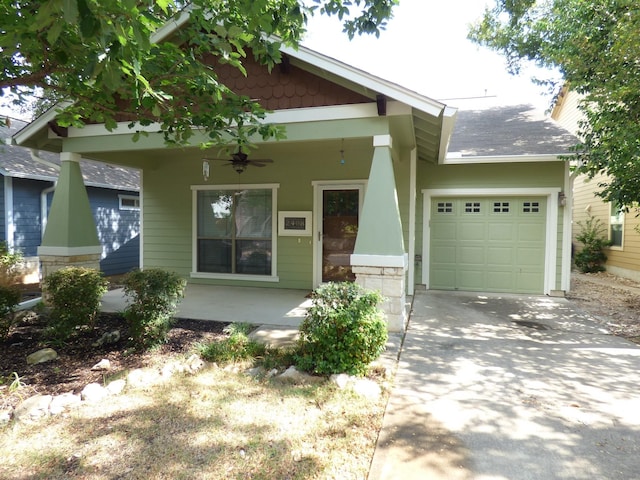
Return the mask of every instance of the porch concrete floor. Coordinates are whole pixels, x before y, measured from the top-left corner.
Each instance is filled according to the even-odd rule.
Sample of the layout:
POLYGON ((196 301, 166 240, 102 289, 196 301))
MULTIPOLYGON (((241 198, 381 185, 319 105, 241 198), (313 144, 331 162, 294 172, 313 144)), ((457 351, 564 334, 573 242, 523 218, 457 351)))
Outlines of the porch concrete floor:
MULTIPOLYGON (((299 327, 306 314, 306 310, 311 304, 311 299, 304 297, 310 292, 306 290, 297 290, 264 288, 220 286, 189 284, 186 289, 184 298, 179 305, 176 317, 193 319, 275 326, 290 327, 299 327)), ((114 313, 121 312, 125 309, 127 300, 122 289, 118 289, 107 292, 102 299, 102 311, 114 313)))

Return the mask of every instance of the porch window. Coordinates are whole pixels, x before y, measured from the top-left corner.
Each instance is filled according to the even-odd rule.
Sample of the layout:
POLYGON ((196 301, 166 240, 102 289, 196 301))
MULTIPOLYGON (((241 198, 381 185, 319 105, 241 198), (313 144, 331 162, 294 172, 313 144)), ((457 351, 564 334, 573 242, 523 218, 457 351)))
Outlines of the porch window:
POLYGON ((624 222, 624 213, 617 203, 613 202, 610 205, 609 239, 611 242, 611 247, 615 247, 622 248, 623 244, 624 222))
POLYGON ((240 189, 221 187, 194 189, 194 200, 196 213, 195 230, 195 272, 208 277, 227 277, 236 275, 240 278, 253 277, 275 277, 274 249, 275 241, 274 217, 276 194, 276 186, 246 186, 240 189))

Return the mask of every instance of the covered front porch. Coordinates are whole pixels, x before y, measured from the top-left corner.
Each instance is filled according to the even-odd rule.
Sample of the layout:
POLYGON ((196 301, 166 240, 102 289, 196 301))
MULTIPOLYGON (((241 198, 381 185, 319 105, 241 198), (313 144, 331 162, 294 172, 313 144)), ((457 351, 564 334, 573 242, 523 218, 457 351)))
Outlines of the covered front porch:
MULTIPOLYGON (((308 296, 310 292, 306 290, 286 289, 271 289, 267 288, 207 285, 189 283, 186 289, 185 296, 179 305, 176 317, 193 319, 234 323, 247 323, 257 325, 292 327, 298 328, 306 315, 307 308, 312 305, 308 296)), ((113 313, 122 312, 127 304, 127 298, 124 294, 123 289, 117 289, 107 292, 102 298, 102 311, 113 313)))

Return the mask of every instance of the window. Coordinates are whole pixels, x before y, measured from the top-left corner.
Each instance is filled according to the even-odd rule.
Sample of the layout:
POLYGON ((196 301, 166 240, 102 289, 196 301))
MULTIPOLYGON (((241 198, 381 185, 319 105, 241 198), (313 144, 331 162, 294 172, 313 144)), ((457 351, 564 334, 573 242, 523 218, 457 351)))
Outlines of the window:
POLYGON ((496 213, 509 213, 509 209, 510 205, 509 202, 494 202, 493 205, 493 212, 496 213))
POLYGON ((138 196, 128 195, 119 195, 119 210, 140 210, 140 200, 138 196))
POLYGON ((208 189, 194 189, 196 214, 195 237, 195 271, 206 276, 227 276, 231 275, 269 277, 275 276, 274 248, 275 244, 275 233, 273 212, 275 211, 276 186, 252 186, 244 189, 233 189, 222 187, 216 187, 208 189))
POLYGON ((523 202, 523 213, 539 213, 540 211, 540 206, 539 202, 525 202, 527 201, 523 202))
POLYGON ((437 213, 452 213, 453 211, 453 206, 452 202, 438 202, 437 205, 437 213))
POLYGON ((480 213, 480 202, 466 202, 465 205, 465 213, 480 213))
POLYGON ((617 247, 621 248, 623 245, 624 221, 624 213, 619 207, 617 203, 613 202, 610 205, 609 239, 612 247, 617 247))

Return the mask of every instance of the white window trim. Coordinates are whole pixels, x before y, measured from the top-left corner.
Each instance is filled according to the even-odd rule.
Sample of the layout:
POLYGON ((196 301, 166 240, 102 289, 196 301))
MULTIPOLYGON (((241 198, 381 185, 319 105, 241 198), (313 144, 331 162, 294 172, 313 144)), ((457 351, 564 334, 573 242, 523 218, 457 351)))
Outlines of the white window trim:
MULTIPOLYGON (((558 188, 517 188, 513 189, 501 188, 472 189, 462 188, 423 189, 423 223, 424 227, 422 256, 423 260, 422 281, 428 290, 430 282, 430 257, 431 205, 433 197, 498 197, 502 196, 507 197, 537 196, 547 198, 545 256, 544 281, 543 286, 545 294, 549 295, 555 290, 556 274, 558 227, 558 193, 562 190, 558 188)), ((566 221, 563 228, 567 228, 566 221)))
POLYGON ((190 274, 190 278, 207 279, 214 279, 240 281, 263 282, 279 282, 279 278, 277 274, 277 191, 280 185, 276 183, 268 184, 249 184, 201 185, 191 185, 192 195, 192 270, 190 274), (246 190, 249 189, 272 189, 272 246, 271 269, 271 275, 254 275, 232 274, 201 272, 197 270, 197 203, 197 197, 198 191, 213 190, 246 190))
MULTIPOLYGON (((620 225, 622 226, 622 230, 621 245, 617 246, 618 245, 610 245, 608 250, 619 251, 624 251, 624 243, 625 221, 625 213, 621 211, 621 221, 620 225)), ((611 220, 612 216, 612 212, 614 205, 612 202, 609 202, 608 228, 607 235, 608 233, 608 239, 610 242, 612 238, 611 231, 612 224, 611 220)))
POLYGON ((140 197, 135 195, 118 194, 119 204, 119 210, 126 210, 139 211, 140 209, 140 197), (133 200, 137 202, 138 206, 129 206, 123 205, 123 200, 133 200))

